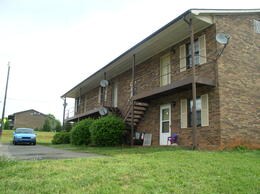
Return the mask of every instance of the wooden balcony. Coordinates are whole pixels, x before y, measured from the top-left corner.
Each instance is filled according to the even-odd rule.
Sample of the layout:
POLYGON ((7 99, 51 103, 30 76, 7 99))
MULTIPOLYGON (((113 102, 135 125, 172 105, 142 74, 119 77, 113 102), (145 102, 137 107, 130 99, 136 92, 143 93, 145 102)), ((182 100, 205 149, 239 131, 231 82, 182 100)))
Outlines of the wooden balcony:
MULTIPOLYGON (((138 94, 137 94, 132 98, 135 100, 144 100, 144 101, 149 99, 159 97, 169 93, 176 92, 180 91, 185 90, 191 89, 192 85, 192 80, 193 80, 192 76, 191 76, 184 79, 176 81, 168 85, 160 87, 155 88, 149 91, 142 92, 138 94)), ((215 86, 215 79, 210 79, 205 77, 199 76, 195 76, 197 87, 202 86, 216 87, 215 86)))

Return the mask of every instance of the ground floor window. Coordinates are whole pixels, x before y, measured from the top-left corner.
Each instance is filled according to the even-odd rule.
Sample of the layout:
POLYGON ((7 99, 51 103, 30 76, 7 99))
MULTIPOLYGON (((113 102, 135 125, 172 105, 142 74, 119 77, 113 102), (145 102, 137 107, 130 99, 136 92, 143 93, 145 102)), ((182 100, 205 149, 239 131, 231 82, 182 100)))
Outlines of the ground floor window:
MULTIPOLYGON (((200 97, 196 99, 196 112, 197 120, 196 122, 197 126, 201 126, 201 99, 200 97)), ((188 127, 192 127, 193 122, 192 113, 193 101, 194 100, 190 99, 188 101, 188 112, 187 110, 188 114, 188 127)))
MULTIPOLYGON (((196 100, 196 104, 197 122, 197 126, 209 126, 209 119, 208 100, 208 94, 203 94, 205 95, 199 96, 196 100)), ((193 127, 192 126, 192 122, 193 124, 192 117, 192 112, 193 100, 191 99, 181 99, 181 122, 181 128, 193 127)))

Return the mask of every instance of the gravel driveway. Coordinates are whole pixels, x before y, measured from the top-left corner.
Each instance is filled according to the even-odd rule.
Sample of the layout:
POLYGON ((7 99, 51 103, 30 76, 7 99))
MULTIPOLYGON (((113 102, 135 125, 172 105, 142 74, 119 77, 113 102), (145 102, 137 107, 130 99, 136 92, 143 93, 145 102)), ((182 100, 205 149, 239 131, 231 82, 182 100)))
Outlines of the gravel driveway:
POLYGON ((52 159, 56 159, 77 158, 92 158, 103 157, 105 156, 90 153, 86 153, 74 152, 61 149, 58 149, 40 145, 33 146, 31 145, 17 145, 15 146, 11 144, 4 144, 0 143, 0 156, 4 156, 11 159, 22 160, 35 160, 52 159))

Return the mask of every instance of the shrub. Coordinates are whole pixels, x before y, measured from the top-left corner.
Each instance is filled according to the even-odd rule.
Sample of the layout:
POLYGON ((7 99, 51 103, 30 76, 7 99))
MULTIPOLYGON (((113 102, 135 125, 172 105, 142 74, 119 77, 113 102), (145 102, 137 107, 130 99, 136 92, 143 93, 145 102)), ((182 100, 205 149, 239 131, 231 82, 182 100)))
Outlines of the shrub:
POLYGON ((73 126, 74 125, 70 122, 65 122, 63 128, 64 131, 70 132, 73 126))
POLYGON ((58 132, 53 136, 52 143, 53 144, 69 144, 70 142, 70 133, 66 132, 58 132))
POLYGON ((94 121, 91 127, 91 135, 93 143, 97 145, 98 146, 113 146, 117 145, 122 144, 123 135, 125 131, 125 125, 122 119, 118 117, 112 115, 108 115, 110 116, 103 117, 99 119, 94 121))
POLYGON ((86 119, 85 119, 79 122, 74 125, 71 131, 71 143, 75 145, 83 145, 83 144, 87 145, 89 144, 91 139, 90 136, 90 129, 89 131, 91 124, 92 126, 93 120, 94 119, 88 119, 90 118, 86 119))
POLYGON ((51 128, 49 119, 45 119, 42 129, 42 131, 51 131, 51 128))

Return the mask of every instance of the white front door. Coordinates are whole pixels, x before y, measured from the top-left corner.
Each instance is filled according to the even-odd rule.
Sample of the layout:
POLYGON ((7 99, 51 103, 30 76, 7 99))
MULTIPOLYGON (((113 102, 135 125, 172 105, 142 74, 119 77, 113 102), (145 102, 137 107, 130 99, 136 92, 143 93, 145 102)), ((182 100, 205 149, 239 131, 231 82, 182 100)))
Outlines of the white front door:
POLYGON ((160 108, 160 145, 167 145, 168 141, 168 137, 172 136, 171 135, 171 128, 170 130, 171 122, 171 105, 169 104, 165 105, 161 105, 160 108))
POLYGON ((118 105, 118 84, 116 83, 114 83, 113 86, 112 101, 112 105, 113 107, 117 107, 118 105))

